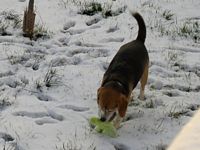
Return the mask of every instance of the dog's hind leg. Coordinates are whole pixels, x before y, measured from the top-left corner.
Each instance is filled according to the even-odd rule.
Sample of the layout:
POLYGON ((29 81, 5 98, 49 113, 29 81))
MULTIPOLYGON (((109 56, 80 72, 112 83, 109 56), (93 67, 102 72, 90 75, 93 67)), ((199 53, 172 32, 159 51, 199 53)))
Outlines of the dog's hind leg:
POLYGON ((149 64, 147 61, 147 65, 146 63, 143 74, 140 80, 141 85, 140 90, 140 97, 139 95, 140 100, 144 100, 144 94, 145 86, 147 82, 148 76, 148 72, 149 64))

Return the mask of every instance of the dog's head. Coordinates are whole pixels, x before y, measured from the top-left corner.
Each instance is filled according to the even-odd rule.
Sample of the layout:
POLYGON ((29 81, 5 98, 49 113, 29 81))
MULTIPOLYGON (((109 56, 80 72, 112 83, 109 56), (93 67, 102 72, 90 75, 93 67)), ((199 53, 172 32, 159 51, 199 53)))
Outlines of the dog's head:
POLYGON ((125 115, 127 108, 128 104, 128 100, 126 96, 118 91, 111 88, 105 87, 100 87, 98 90, 97 95, 98 99, 97 101, 99 109, 99 117, 100 117, 102 121, 111 121, 118 115, 123 118, 125 115))

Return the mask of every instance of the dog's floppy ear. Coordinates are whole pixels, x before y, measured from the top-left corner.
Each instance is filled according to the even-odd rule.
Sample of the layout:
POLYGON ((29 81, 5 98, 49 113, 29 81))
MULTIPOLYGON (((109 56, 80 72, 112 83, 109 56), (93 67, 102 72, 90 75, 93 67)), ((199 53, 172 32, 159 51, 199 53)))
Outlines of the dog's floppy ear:
POLYGON ((126 96, 121 94, 120 98, 119 99, 118 106, 118 110, 120 117, 124 118, 123 117, 125 116, 128 104, 128 100, 127 100, 126 96))
POLYGON ((97 102, 99 105, 99 96, 101 91, 103 87, 99 87, 101 88, 98 88, 97 93, 97 102))

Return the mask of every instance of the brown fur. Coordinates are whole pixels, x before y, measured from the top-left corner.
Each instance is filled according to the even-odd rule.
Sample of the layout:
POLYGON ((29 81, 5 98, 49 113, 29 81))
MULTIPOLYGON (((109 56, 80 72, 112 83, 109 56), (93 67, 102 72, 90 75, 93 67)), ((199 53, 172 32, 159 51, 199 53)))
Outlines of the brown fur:
POLYGON ((117 108, 119 113, 122 118, 123 116, 124 118, 127 107, 128 103, 128 97, 127 97, 124 95, 111 88, 109 88, 101 87, 100 89, 99 87, 98 94, 99 92, 98 100, 98 104, 101 106, 102 110, 107 110, 105 109, 111 110, 115 110, 113 109, 117 108))

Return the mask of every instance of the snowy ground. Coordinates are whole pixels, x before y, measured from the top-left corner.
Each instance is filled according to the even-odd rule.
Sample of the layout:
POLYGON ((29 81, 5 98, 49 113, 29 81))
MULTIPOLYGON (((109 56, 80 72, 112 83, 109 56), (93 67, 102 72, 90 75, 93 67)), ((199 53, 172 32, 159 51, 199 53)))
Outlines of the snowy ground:
POLYGON ((94 150, 162 150, 166 148, 181 129, 189 120, 200 106, 200 18, 199 14, 200 6, 200 1, 194 0, 132 0, 100 1, 103 7, 102 11, 92 16, 80 14, 80 12, 86 9, 87 2, 79 0, 35 0, 36 18, 37 25, 36 29, 45 34, 42 38, 32 41, 22 36, 20 21, 23 17, 23 12, 27 5, 28 0, 0 0, 0 60, 1 64, 0 71, 0 149, 11 150, 94 150), (146 101, 141 101, 137 98, 139 91, 138 87, 134 90, 135 96, 128 109, 127 116, 118 132, 119 136, 114 139, 97 134, 90 129, 88 119, 92 116, 97 116, 96 91, 100 85, 103 74, 109 63, 121 45, 134 39, 137 35, 138 27, 135 20, 129 13, 129 9, 138 10, 144 17, 147 28, 146 46, 150 56, 150 72, 148 84, 146 88, 146 101), (111 9, 112 16, 106 17, 105 12, 111 9))

